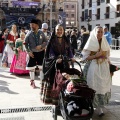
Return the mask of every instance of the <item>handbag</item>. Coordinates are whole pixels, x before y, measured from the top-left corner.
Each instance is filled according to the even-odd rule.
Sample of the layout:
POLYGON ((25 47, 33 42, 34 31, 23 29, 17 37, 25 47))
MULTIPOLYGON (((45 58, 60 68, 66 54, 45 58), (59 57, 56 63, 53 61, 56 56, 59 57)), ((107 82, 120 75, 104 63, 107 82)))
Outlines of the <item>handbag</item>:
POLYGON ((54 98, 59 98, 59 95, 61 90, 64 83, 63 77, 61 73, 60 74, 60 70, 56 70, 54 81, 53 86, 51 93, 51 97, 54 98))
POLYGON ((120 67, 119 69, 116 65, 110 64, 110 73, 112 73, 120 69, 120 67))

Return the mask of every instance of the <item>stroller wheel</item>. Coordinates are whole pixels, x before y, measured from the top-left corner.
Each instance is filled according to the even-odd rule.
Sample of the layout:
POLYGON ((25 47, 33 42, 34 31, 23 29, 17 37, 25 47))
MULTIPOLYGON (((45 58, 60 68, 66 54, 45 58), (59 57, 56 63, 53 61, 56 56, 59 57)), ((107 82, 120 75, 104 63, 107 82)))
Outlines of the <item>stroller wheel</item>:
POLYGON ((54 104, 52 107, 52 114, 53 120, 57 120, 57 113, 56 106, 54 104))

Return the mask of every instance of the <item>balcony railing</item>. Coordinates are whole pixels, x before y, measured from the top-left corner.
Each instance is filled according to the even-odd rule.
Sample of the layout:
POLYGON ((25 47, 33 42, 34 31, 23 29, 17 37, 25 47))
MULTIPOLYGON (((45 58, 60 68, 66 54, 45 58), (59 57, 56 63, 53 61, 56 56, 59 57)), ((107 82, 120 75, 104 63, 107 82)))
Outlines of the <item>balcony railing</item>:
POLYGON ((120 12, 116 12, 116 17, 120 17, 120 12))
POLYGON ((100 15, 98 14, 95 15, 97 20, 101 19, 100 18, 100 15))
POLYGON ((84 17, 80 17, 82 22, 83 20, 84 22, 84 17))
POLYGON ((81 4, 82 8, 83 10, 84 8, 84 4, 81 4))
POLYGON ((106 13, 104 14, 106 19, 110 17, 110 13, 106 13))

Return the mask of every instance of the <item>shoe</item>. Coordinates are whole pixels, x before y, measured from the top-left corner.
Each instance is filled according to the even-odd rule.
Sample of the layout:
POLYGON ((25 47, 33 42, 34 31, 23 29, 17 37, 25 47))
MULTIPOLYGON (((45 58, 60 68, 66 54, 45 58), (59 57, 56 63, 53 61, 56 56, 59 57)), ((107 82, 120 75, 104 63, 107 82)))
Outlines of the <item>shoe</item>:
POLYGON ((106 114, 103 113, 99 114, 99 117, 101 117, 105 115, 106 114))
POLYGON ((34 88, 36 88, 36 86, 34 80, 29 81, 32 83, 30 85, 34 88))

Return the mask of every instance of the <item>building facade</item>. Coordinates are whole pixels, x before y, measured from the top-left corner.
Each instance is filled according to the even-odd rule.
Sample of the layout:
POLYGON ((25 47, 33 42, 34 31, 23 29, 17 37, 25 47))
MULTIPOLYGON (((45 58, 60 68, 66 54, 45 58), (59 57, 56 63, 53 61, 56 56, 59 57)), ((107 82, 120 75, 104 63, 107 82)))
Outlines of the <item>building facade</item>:
MULTIPOLYGON (((39 8, 39 11, 37 15, 35 15, 36 18, 41 20, 41 22, 47 22, 49 26, 53 28, 55 27, 58 22, 59 24, 59 17, 58 17, 61 12, 63 12, 66 14, 62 17, 64 17, 65 27, 68 28, 77 28, 78 26, 78 19, 77 15, 78 7, 77 0, 19 0, 16 2, 36 2, 40 3, 39 6, 19 6, 21 5, 13 6, 13 5, 12 1, 16 1, 17 0, 1 0, 0 2, 0 6, 5 8, 6 9, 10 12, 10 9, 15 7, 16 10, 14 11, 17 11, 17 14, 22 14, 20 10, 24 9, 23 10, 22 13, 27 13, 26 15, 31 12, 28 9, 32 8, 36 8, 36 12, 39 8), (28 12, 26 11, 28 10, 28 12)), ((0 8, 0 16, 4 16, 4 10, 3 12, 0 8)), ((0 18, 0 19, 4 19, 2 18, 4 17, 0 18)), ((27 24, 29 22, 28 20, 27 24)), ((18 15, 17 17, 19 17, 18 15)), ((1 23, 2 25, 2 22, 1 23)))
POLYGON ((90 30, 91 30, 97 25, 103 26, 106 25, 113 35, 116 31, 117 26, 119 30, 120 24, 119 25, 120 21, 120 0, 97 0, 97 3, 96 0, 78 0, 79 4, 79 16, 78 14, 80 21, 79 19, 80 23, 79 21, 80 24, 79 29, 84 26, 85 27, 89 29, 90 30))
POLYGON ((65 11, 66 15, 66 27, 69 28, 73 28, 71 29, 75 28, 78 28, 78 22, 79 24, 78 19, 78 1, 76 0, 67 0, 69 1, 65 1, 64 4, 63 10, 65 11))

